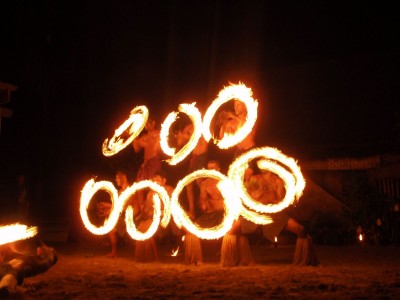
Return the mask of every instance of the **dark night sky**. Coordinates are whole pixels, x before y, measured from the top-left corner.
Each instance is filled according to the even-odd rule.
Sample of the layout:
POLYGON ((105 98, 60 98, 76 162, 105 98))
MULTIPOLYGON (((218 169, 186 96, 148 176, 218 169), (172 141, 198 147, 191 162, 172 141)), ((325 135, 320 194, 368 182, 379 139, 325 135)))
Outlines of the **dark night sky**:
POLYGON ((260 102, 259 120, 261 129, 258 137, 261 144, 280 148, 283 152, 301 158, 314 158, 329 155, 366 155, 398 151, 396 140, 400 135, 399 82, 399 24, 397 10, 387 3, 378 6, 361 1, 317 2, 286 1, 271 5, 268 1, 129 1, 120 1, 11 1, 2 5, 0 57, 0 81, 19 86, 8 106, 14 110, 14 118, 2 120, 1 144, 2 170, 22 169, 41 181, 49 198, 55 198, 60 191, 80 190, 88 175, 111 172, 110 161, 101 155, 101 144, 125 118, 134 106, 144 104, 161 120, 181 102, 196 101, 201 108, 207 107, 225 84, 241 81, 253 88, 255 98, 260 102))

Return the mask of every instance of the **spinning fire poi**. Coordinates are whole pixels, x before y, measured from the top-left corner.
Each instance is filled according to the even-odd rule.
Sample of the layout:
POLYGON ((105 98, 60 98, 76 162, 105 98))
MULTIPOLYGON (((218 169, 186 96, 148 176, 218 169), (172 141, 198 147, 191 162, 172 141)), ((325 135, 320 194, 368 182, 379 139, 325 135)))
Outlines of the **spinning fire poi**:
MULTIPOLYGON (((213 172, 209 170, 200 170, 189 174, 179 181, 173 193, 171 198, 156 183, 135 182, 126 193, 118 196, 112 182, 89 180, 82 191, 80 213, 85 227, 92 233, 101 235, 109 232, 116 224, 127 203, 128 196, 132 196, 139 188, 150 187, 160 195, 164 205, 163 217, 160 225, 165 226, 171 215, 178 226, 182 226, 188 231, 202 239, 216 239, 225 235, 231 228, 233 223, 240 215, 256 224, 267 224, 272 222, 269 215, 278 212, 287 207, 300 197, 305 186, 305 182, 299 167, 295 160, 284 155, 279 150, 269 147, 261 147, 242 154, 232 163, 226 176, 218 172, 213 172), (179 196, 183 188, 192 181, 206 177, 210 177, 220 180, 219 188, 224 198, 225 216, 221 224, 212 228, 200 228, 194 224, 183 210, 179 203, 179 196), (286 192, 278 204, 266 205, 259 203, 249 195, 243 183, 244 172, 250 161, 259 157, 263 158, 259 163, 260 168, 274 173, 284 180, 286 192), (102 226, 98 227, 92 224, 87 213, 90 202, 94 195, 98 190, 104 190, 110 195, 112 206, 111 212, 102 226)), ((169 147, 168 140, 170 128, 178 116, 178 112, 171 112, 164 121, 160 133, 160 145, 165 154, 171 158, 166 160, 170 165, 176 165, 186 157, 196 146, 199 139, 203 136, 206 141, 212 140, 220 149, 227 149, 236 145, 245 139, 252 131, 257 119, 258 101, 253 99, 251 89, 241 83, 237 85, 226 86, 207 110, 202 120, 200 112, 194 104, 179 104, 178 111, 189 116, 194 128, 193 133, 187 144, 176 153, 176 149, 169 147), (211 133, 210 125, 218 109, 224 104, 234 99, 243 102, 247 110, 247 116, 237 131, 233 133, 226 133, 220 138, 211 133)), ((135 139, 143 129, 148 116, 148 109, 144 106, 139 106, 131 111, 130 117, 116 130, 113 138, 109 141, 105 140, 103 146, 103 155, 108 156, 115 155, 135 139)), ((155 233, 161 216, 159 202, 155 196, 154 205, 154 219, 151 228, 145 233, 139 233, 136 229, 132 215, 132 206, 127 208, 125 220, 128 232, 133 239, 140 240, 149 238, 155 233)))

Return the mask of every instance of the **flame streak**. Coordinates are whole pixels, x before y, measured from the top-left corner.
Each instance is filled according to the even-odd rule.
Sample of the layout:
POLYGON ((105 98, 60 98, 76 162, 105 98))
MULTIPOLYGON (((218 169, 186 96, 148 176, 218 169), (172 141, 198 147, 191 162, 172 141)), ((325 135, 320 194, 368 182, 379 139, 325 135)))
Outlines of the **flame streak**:
POLYGON ((20 240, 30 238, 36 235, 38 231, 37 232, 37 227, 29 227, 29 228, 25 225, 16 223, 18 224, 4 225, 6 226, 0 226, 0 245, 1 245, 14 242, 20 240))
POLYGON ((258 213, 258 212, 250 210, 243 205, 242 207, 241 214, 245 219, 249 220, 249 221, 259 225, 265 225, 273 223, 273 221, 271 217, 267 215, 258 213))
POLYGON ((116 154, 123 149, 133 142, 134 139, 138 136, 145 126, 149 115, 149 112, 146 106, 139 106, 134 108, 131 112, 129 117, 119 128, 115 130, 115 134, 110 140, 106 139, 103 143, 102 150, 103 155, 107 156, 111 156, 116 154), (128 130, 130 136, 126 139, 122 138, 121 135, 128 130))
POLYGON ((172 214, 175 222, 178 227, 185 227, 190 232, 202 239, 217 239, 225 235, 231 228, 234 221, 238 218, 241 208, 241 203, 236 191, 232 183, 226 176, 215 170, 204 170, 198 170, 191 173, 179 181, 171 197, 172 214), (221 193, 224 199, 224 203, 225 213, 223 221, 218 225, 211 228, 201 228, 194 224, 179 203, 179 195, 185 186, 195 180, 202 177, 208 177, 220 180, 217 186, 221 193))
POLYGON ((176 149, 169 146, 168 141, 169 131, 172 124, 176 121, 178 114, 178 112, 171 112, 166 118, 162 124, 161 123, 160 138, 160 144, 161 148, 165 154, 169 156, 173 156, 175 153, 176 149))
POLYGON ((177 153, 175 153, 176 149, 168 146, 168 140, 169 130, 172 124, 176 120, 178 113, 176 112, 171 112, 167 117, 163 123, 161 127, 160 138, 160 143, 161 147, 165 154, 172 156, 171 158, 166 160, 170 165, 176 165, 190 154, 196 146, 202 134, 202 120, 201 113, 195 105, 196 103, 190 104, 180 104, 177 111, 187 114, 192 122, 193 123, 194 131, 191 137, 184 147, 177 153))
MULTIPOLYGON (((301 195, 305 186, 305 182, 299 168, 293 159, 283 155, 278 149, 267 147, 253 149, 247 152, 238 157, 230 166, 227 177, 233 181, 245 206, 257 212, 264 213, 274 213, 278 212, 292 204, 295 199, 301 195), (284 182, 286 192, 284 197, 278 204, 263 204, 253 200, 248 193, 243 181, 245 170, 251 160, 258 157, 263 157, 266 159, 260 161, 258 165, 262 169, 268 170, 278 175, 284 182), (290 172, 275 162, 278 162, 290 169, 290 172)), ((248 215, 244 213, 244 217, 248 217, 248 215)), ((257 224, 257 219, 253 221, 257 224)))
POLYGON ((245 139, 252 130, 255 124, 257 117, 258 102, 252 98, 252 91, 243 84, 239 84, 237 85, 233 85, 226 87, 219 93, 218 97, 214 100, 205 113, 203 121, 203 134, 207 143, 212 137, 219 148, 226 149, 234 146, 245 139), (234 134, 224 133, 223 139, 219 140, 212 136, 210 129, 210 125, 213 118, 219 107, 232 99, 242 101, 246 105, 247 111, 247 115, 245 123, 234 134))

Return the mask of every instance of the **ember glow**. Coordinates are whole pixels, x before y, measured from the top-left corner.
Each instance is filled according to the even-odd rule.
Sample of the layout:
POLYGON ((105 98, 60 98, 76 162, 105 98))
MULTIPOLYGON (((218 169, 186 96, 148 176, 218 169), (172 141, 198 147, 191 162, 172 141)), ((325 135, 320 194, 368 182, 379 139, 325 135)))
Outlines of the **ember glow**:
POLYGON ((111 156, 116 154, 123 149, 132 143, 134 139, 138 136, 145 126, 149 115, 149 112, 146 106, 139 106, 134 108, 131 112, 129 117, 119 128, 115 130, 115 134, 110 140, 106 139, 103 144, 102 149, 103 155, 107 156, 111 156), (128 136, 124 138, 123 134, 127 134, 128 136))
POLYGON ((252 98, 252 91, 243 84, 236 85, 233 85, 226 87, 222 90, 214 101, 209 107, 206 112, 203 119, 203 135, 207 142, 212 138, 218 147, 222 149, 227 149, 238 144, 240 142, 244 140, 252 130, 255 124, 257 117, 258 102, 252 98), (218 140, 215 136, 213 137, 210 131, 210 124, 220 106, 233 99, 238 100, 244 103, 247 109, 247 115, 246 120, 238 130, 233 134, 229 133, 225 133, 221 140, 218 140))
POLYGON ((217 239, 225 235, 231 228, 233 223, 239 216, 242 205, 235 189, 232 183, 226 176, 219 172, 214 170, 206 170, 204 169, 195 171, 188 175, 186 177, 179 181, 171 197, 172 214, 175 222, 178 227, 184 226, 188 231, 202 239, 217 239), (217 185, 224 199, 224 205, 226 213, 222 222, 218 225, 212 228, 200 228, 192 222, 186 212, 184 211, 179 202, 179 196, 184 187, 188 184, 202 177, 208 177, 216 179, 220 181, 217 185))
POLYGON ((175 153, 176 149, 169 146, 168 141, 169 131, 171 126, 175 121, 178 115, 178 112, 171 112, 167 117, 163 123, 161 127, 160 136, 160 143, 161 147, 165 154, 172 156, 171 158, 166 160, 170 165, 176 165, 189 155, 193 150, 196 146, 202 134, 202 120, 200 111, 197 108, 194 103, 190 104, 180 104, 178 108, 179 111, 188 115, 193 124, 194 131, 191 137, 185 146, 177 153, 175 153))
POLYGON ((6 226, 0 226, 0 245, 5 245, 3 244, 11 243, 16 241, 30 238, 36 235, 38 231, 36 227, 27 227, 26 225, 20 224, 16 223, 18 224, 4 225, 6 226))

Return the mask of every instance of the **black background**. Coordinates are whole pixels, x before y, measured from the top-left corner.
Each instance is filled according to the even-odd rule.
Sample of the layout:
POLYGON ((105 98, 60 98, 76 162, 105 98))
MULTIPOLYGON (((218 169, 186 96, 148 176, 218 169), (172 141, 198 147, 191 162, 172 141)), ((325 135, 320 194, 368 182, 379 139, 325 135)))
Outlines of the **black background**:
POLYGON ((11 178, 18 172, 26 173, 37 194, 36 209, 62 215, 67 211, 76 211, 82 186, 93 174, 102 179, 112 178, 116 165, 127 161, 134 170, 141 160, 127 149, 116 158, 107 158, 101 155, 101 144, 128 115, 131 109, 138 105, 148 105, 151 114, 160 121, 180 103, 196 101, 203 112, 224 86, 241 81, 253 89, 254 97, 259 100, 258 141, 261 145, 273 146, 301 160, 337 156, 362 156, 398 152, 399 124, 399 24, 396 9, 391 4, 370 4, 363 1, 321 2, 285 1, 273 4, 267 1, 125 1, 9 1, 1 5, 0 80, 18 86, 18 90, 12 94, 12 101, 5 106, 14 110, 13 118, 2 119, 0 141, 2 178, 11 178))

